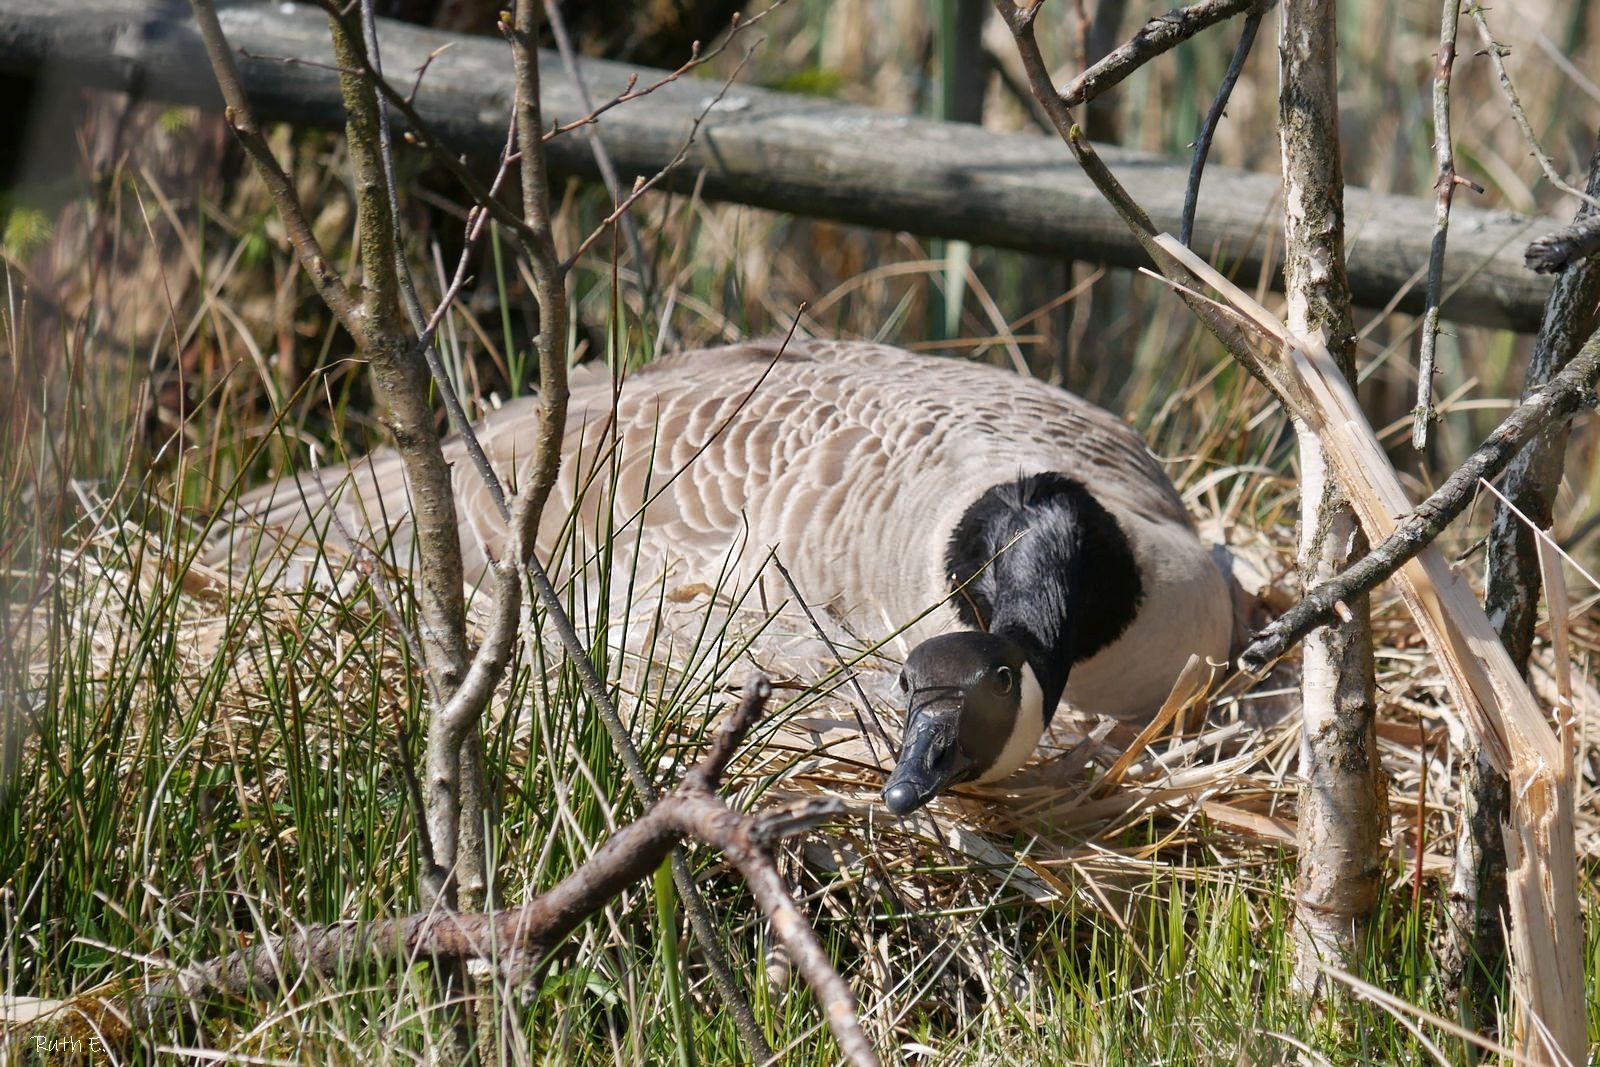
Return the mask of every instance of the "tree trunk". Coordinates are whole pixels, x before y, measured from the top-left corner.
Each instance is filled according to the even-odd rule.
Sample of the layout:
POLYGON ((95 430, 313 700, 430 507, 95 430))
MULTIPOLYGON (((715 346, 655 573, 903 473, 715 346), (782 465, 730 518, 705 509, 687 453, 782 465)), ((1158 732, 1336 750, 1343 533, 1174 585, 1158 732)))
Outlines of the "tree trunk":
MULTIPOLYGON (((1303 725, 1293 989, 1305 996, 1316 996, 1323 987, 1322 963, 1346 966, 1354 955, 1380 886, 1378 769, 1374 735, 1373 658, 1366 598, 1349 605, 1344 618, 1312 632, 1303 644, 1303 725)), ((1279 123, 1284 175, 1286 283, 1289 328, 1300 335, 1324 335, 1342 371, 1353 380, 1354 334, 1349 286, 1345 271, 1343 186, 1337 124, 1334 3, 1330 0, 1285 0, 1281 14, 1279 123)), ((1331 478, 1321 441, 1304 427, 1297 427, 1301 472, 1301 528, 1298 561, 1303 584, 1309 588, 1330 577, 1367 549, 1352 511, 1331 478)))
MULTIPOLYGON (((1508 819, 1510 800, 1508 779, 1494 770, 1474 741, 1460 756, 1462 805, 1441 966, 1448 994, 1480 1028, 1493 1026, 1496 1010, 1493 996, 1503 983, 1506 958, 1506 854, 1502 827, 1508 819)), ((1502 502, 1496 510, 1489 537, 1485 608, 1514 664, 1526 676, 1542 584, 1533 530, 1502 502)), ((1600 261, 1588 258, 1575 261, 1562 272, 1549 298, 1526 377, 1523 398, 1540 389, 1572 359, 1597 326, 1596 304, 1600 299, 1600 261)), ((1562 419, 1537 436, 1508 466, 1502 485, 1506 497, 1542 530, 1552 527, 1554 502, 1563 472, 1569 421, 1562 419)), ((1600 148, 1598 144, 1590 162, 1587 193, 1600 196, 1600 148)), ((1580 205, 1574 221, 1598 214, 1589 205, 1580 205)))

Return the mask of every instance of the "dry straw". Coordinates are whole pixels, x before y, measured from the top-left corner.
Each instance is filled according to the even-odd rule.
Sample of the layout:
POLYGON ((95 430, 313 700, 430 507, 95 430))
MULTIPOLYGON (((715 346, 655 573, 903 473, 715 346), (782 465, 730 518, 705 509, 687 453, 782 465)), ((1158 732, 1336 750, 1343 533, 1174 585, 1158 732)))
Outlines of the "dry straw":
MULTIPOLYGON (((1520 1050, 1545 1062, 1582 1062, 1585 1057, 1586 1029, 1580 948, 1583 932, 1578 909, 1572 763, 1532 693, 1506 652, 1477 598, 1437 547, 1430 545, 1396 574, 1401 593, 1439 662, 1456 705, 1497 765, 1511 777, 1513 824, 1506 833, 1512 927, 1513 986, 1519 1010, 1516 1040, 1520 1050)), ((1297 415, 1313 427, 1326 447, 1340 481, 1370 537, 1388 536, 1413 506, 1349 387, 1320 340, 1292 336, 1280 320, 1169 235, 1155 238, 1163 248, 1220 293, 1281 348, 1302 406, 1297 415)))

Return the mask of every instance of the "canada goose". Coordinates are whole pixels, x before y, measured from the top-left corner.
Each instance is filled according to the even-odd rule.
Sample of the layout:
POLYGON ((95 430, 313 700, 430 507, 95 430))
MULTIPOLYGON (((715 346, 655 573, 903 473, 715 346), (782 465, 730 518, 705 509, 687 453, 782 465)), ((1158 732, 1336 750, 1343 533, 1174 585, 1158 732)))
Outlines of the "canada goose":
MULTIPOLYGON (((809 602, 824 605, 845 625, 869 631, 918 619, 899 683, 905 699, 905 742, 882 796, 895 815, 911 812, 954 783, 997 781, 1023 765, 1064 697, 1086 710, 1136 720, 1154 713, 1192 652, 1221 661, 1228 652, 1234 617, 1227 586, 1168 480, 1137 434, 1118 418, 1058 388, 997 368, 858 342, 754 342, 665 357, 628 376, 617 393, 605 368, 573 374, 563 476, 539 531, 541 552, 555 542, 581 484, 586 486, 578 512, 592 530, 604 512, 625 532, 613 538, 615 567, 636 558, 642 574, 715 575, 730 562, 744 579, 756 578, 774 548, 809 602), (610 449, 614 474, 580 480, 579 467, 610 449)), ((384 450, 349 466, 257 489, 240 504, 274 538, 382 538, 392 559, 408 559, 410 538, 403 470, 395 453, 384 450), (325 506, 331 497, 343 518, 330 525, 325 506)), ((475 581, 502 547, 504 526, 458 442, 450 440, 468 581, 475 581)), ((477 431, 488 456, 505 478, 531 454, 538 409, 523 399, 487 416, 477 431)))

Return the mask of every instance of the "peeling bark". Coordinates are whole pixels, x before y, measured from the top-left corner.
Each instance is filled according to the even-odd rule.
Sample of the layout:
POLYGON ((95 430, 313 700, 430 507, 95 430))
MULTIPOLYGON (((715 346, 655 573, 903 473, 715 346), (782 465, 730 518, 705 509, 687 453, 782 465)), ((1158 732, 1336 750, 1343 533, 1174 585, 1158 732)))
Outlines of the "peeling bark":
MULTIPOLYGON (((1348 616, 1311 632, 1303 646, 1303 726, 1293 989, 1311 998, 1323 990, 1323 962, 1345 967, 1354 955, 1380 887, 1378 774, 1374 728, 1373 661, 1367 604, 1365 598, 1349 603, 1348 616)), ((1334 4, 1329 0, 1286 0, 1281 16, 1279 125, 1284 174, 1286 282, 1289 328, 1297 334, 1325 337, 1342 373, 1353 380, 1354 334, 1349 286, 1345 271, 1343 185, 1337 123, 1334 4)), ((1350 508, 1332 481, 1322 443, 1308 427, 1297 425, 1301 471, 1301 535, 1297 562, 1307 589, 1337 574, 1368 547, 1350 508)))
MULTIPOLYGON (((1507 778, 1493 769, 1476 743, 1470 741, 1460 760, 1463 800, 1449 900, 1449 918, 1441 951, 1441 968, 1448 994, 1481 1026, 1492 1025, 1495 1015, 1494 995, 1504 982, 1506 961, 1506 855, 1503 830, 1509 815, 1510 799, 1507 778)), ((1489 536, 1485 608, 1515 666, 1526 675, 1540 598, 1541 576, 1534 533, 1502 502, 1496 509, 1489 536)), ((1525 400, 1548 384, 1574 358, 1597 326, 1597 304, 1600 300, 1600 261, 1591 258, 1572 261, 1560 276, 1548 300, 1522 392, 1525 400)), ((1541 431, 1508 465, 1502 487, 1507 499, 1546 531, 1553 523, 1553 506, 1563 473, 1569 421, 1561 418, 1541 431)), ((1600 149, 1591 156, 1586 193, 1600 196, 1600 149)), ((1581 203, 1573 225, 1594 221, 1600 213, 1581 203)))

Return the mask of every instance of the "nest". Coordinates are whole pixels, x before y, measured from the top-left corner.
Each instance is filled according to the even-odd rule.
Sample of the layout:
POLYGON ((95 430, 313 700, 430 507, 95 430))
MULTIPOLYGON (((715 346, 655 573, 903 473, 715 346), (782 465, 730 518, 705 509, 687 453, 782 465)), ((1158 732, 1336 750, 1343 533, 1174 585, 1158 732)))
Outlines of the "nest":
MULTIPOLYGON (((670 583, 634 594, 638 609, 606 630, 635 736, 650 737, 663 784, 694 758, 718 712, 754 670, 772 678, 779 697, 729 773, 727 789, 741 806, 760 807, 823 794, 843 800, 849 815, 790 844, 779 860, 803 909, 844 943, 866 1018, 886 1027, 893 1012, 871 1010, 912 995, 959 1021, 985 1001, 1025 998, 1035 977, 1023 931, 1070 911, 1129 931, 1141 922, 1139 901, 1157 876, 1200 879, 1221 868, 1280 892, 1282 865, 1294 850, 1299 665, 1290 658, 1265 679, 1249 679, 1214 666, 1187 677, 1154 725, 1144 730, 1063 709, 1025 770, 994 787, 959 787, 908 818, 891 818, 877 800, 899 729, 893 686, 903 646, 853 634, 795 602, 762 606, 744 592, 670 583)), ((146 532, 127 527, 102 533, 58 568, 66 602, 91 626, 92 670, 102 679, 130 669, 128 604, 169 596, 180 702, 197 699, 220 656, 230 666, 214 711, 184 759, 238 760, 243 736, 269 729, 286 684, 305 687, 303 706, 322 710, 299 723, 312 747, 343 729, 337 709, 377 692, 398 724, 416 691, 404 641, 362 577, 330 590, 245 589, 198 565, 183 569, 146 532), (288 636, 301 654, 288 678, 280 649, 288 636)), ((1372 602, 1379 699, 1378 746, 1387 793, 1388 873, 1395 887, 1418 887, 1451 871, 1461 738, 1439 673, 1398 597, 1381 593, 1372 602)), ((527 771, 563 760, 519 708, 535 692, 575 695, 549 683, 562 670, 555 642, 540 641, 532 624, 522 666, 547 685, 521 683, 493 703, 489 732, 509 737, 510 760, 527 771)), ((1279 527, 1230 536, 1258 605, 1268 609, 1292 599, 1290 530, 1279 527)), ((1600 857, 1600 823, 1588 798, 1600 776, 1594 720, 1600 695, 1585 681, 1575 694, 1582 780, 1577 838, 1583 858, 1600 857)), ((1575 660, 1586 664, 1600 641, 1600 618, 1591 603, 1569 625, 1575 660)), ((721 907, 739 907, 737 885, 711 859, 703 875, 721 907)), ((1536 692, 1554 702, 1552 650, 1541 643, 1531 672, 1536 692)), ((267 802, 283 785, 281 769, 263 767, 249 785, 267 802)), ((789 982, 782 952, 771 951, 766 969, 775 988, 789 982)), ((580 633, 600 621, 575 598, 580 633)), ((751 942, 764 938, 753 910, 746 908, 751 942)), ((406 886, 407 870, 397 857, 392 886, 406 886)), ((512 893, 539 891, 538 875, 512 893)))

